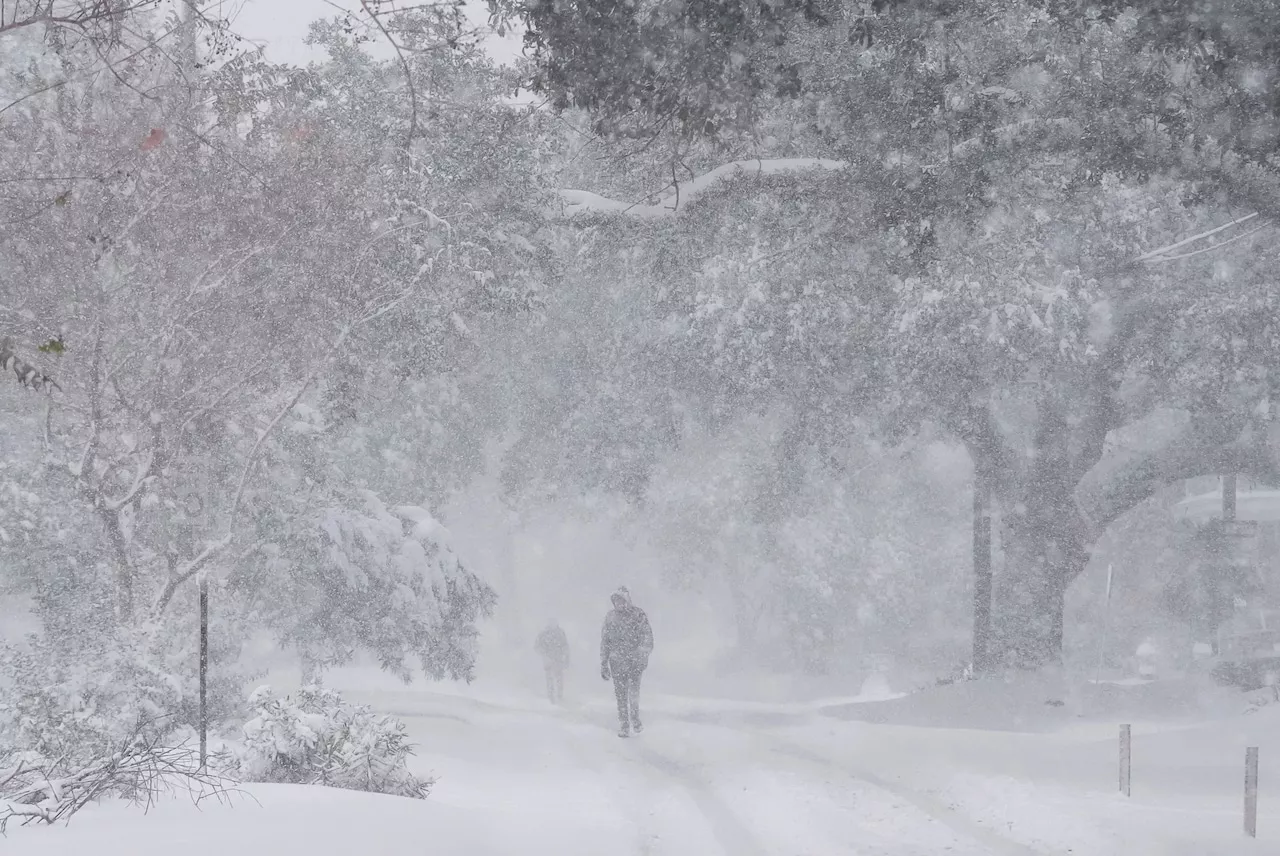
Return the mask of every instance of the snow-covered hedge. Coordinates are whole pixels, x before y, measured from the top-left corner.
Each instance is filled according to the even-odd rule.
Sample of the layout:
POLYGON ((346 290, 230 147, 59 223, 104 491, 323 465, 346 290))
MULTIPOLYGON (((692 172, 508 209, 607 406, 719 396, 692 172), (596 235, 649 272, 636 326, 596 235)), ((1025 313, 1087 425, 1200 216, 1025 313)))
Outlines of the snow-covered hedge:
POLYGON ((226 759, 244 781, 312 784, 425 799, 434 780, 419 778, 408 770, 407 761, 414 751, 401 722, 393 717, 374 714, 368 707, 346 703, 337 692, 320 687, 306 687, 291 697, 279 697, 268 686, 256 689, 250 696, 251 719, 243 727, 243 744, 227 750, 226 759))

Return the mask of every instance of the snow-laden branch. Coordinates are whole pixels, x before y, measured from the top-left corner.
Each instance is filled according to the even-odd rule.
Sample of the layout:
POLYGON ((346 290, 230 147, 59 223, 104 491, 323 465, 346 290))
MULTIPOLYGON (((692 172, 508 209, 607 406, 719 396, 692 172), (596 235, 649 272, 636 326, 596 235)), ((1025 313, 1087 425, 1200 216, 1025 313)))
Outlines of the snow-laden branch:
MULTIPOLYGON (((654 220, 676 216, 681 208, 727 178, 745 174, 767 175, 844 170, 849 166, 848 161, 817 158, 777 158, 773 159, 747 159, 724 164, 686 182, 675 182, 656 204, 633 203, 608 198, 585 190, 567 189, 559 190, 560 202, 551 215, 566 219, 582 214, 617 214, 635 219, 654 220)), ((1067 118, 1024 119, 990 130, 996 144, 1008 148, 1014 146, 1027 135, 1040 129, 1070 135, 1079 132, 1074 120, 1067 118)), ((931 172, 959 161, 982 156, 991 146, 990 139, 981 135, 953 144, 938 163, 918 163, 919 170, 931 172)))
POLYGON ((139 465, 136 470, 130 486, 122 495, 114 499, 105 497, 102 487, 98 490, 101 506, 107 513, 117 513, 133 502, 143 491, 153 474, 156 457, 155 448, 149 450, 146 457, 139 465))
POLYGON ((633 219, 653 220, 674 217, 687 205, 708 192, 718 184, 741 175, 772 175, 818 171, 840 171, 848 166, 847 161, 813 158, 745 159, 724 164, 686 182, 675 182, 672 189, 655 204, 632 203, 613 199, 588 191, 571 189, 559 190, 560 202, 552 216, 566 219, 585 214, 620 214, 633 219))
MULTIPOLYGON (((229 532, 218 540, 207 542, 204 548, 192 559, 176 569, 172 570, 155 608, 156 616, 162 614, 180 586, 201 571, 205 564, 231 543, 233 533, 229 532)), ((245 555, 257 549, 256 543, 245 555)))
POLYGON ((1258 217, 1260 212, 1254 212, 1222 225, 1199 233, 1173 243, 1148 252, 1134 260, 1139 263, 1149 263, 1182 259, 1213 250, 1253 234, 1266 226, 1264 225, 1250 230, 1240 235, 1217 242, 1204 248, 1175 255, 1167 255, 1173 251, 1217 234, 1258 217))

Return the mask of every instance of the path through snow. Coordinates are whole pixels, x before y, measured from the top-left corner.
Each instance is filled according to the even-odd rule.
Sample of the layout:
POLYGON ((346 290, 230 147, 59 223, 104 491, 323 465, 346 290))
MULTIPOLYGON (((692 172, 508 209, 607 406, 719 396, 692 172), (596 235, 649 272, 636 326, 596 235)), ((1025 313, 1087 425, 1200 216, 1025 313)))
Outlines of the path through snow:
POLYGON ((624 741, 614 734, 611 711, 599 704, 568 710, 509 709, 465 701, 465 721, 440 715, 447 702, 422 698, 415 704, 384 699, 385 706, 403 717, 435 770, 446 770, 431 799, 462 807, 495 801, 546 820, 537 843, 551 852, 600 856, 813 856, 820 854, 856 854, 860 856, 980 856, 1037 856, 1038 852, 969 823, 944 806, 852 772, 805 749, 741 725, 710 724, 704 711, 695 722, 657 716, 645 733, 624 741))

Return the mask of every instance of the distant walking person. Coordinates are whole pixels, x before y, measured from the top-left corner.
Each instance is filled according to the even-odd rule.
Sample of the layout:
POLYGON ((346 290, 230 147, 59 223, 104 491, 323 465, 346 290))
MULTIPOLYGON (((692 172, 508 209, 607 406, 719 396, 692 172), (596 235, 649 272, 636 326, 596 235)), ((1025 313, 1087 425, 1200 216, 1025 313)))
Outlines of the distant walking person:
POLYGON ((639 693, 641 678, 653 648, 653 635, 646 613, 632 603, 629 590, 625 586, 618 589, 611 597, 613 607, 604 620, 601 642, 601 675, 604 680, 613 680, 620 724, 619 737, 627 737, 632 733, 644 730, 639 715, 639 693))
POLYGON ((569 664, 570 659, 568 639, 556 620, 552 619, 546 628, 541 631, 535 643, 535 649, 543 659, 548 697, 552 704, 559 704, 563 699, 564 673, 569 664))

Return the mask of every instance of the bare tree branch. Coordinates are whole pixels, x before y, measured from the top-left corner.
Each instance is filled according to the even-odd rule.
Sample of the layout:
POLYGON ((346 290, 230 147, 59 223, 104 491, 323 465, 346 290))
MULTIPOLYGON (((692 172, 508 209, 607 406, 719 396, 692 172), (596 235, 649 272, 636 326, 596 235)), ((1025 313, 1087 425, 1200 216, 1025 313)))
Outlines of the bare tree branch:
POLYGON ((188 745, 165 745, 155 720, 139 719, 127 735, 95 757, 76 763, 65 758, 34 763, 20 762, 13 771, 0 774, 0 836, 11 821, 53 823, 66 820, 103 795, 114 794, 148 808, 162 795, 183 792, 197 804, 211 796, 223 802, 238 793, 227 778, 202 766, 198 754, 188 745))
POLYGON ((134 0, 130 2, 114 2, 110 0, 81 0, 66 5, 59 11, 55 2, 35 3, 28 7, 30 11, 19 18, 19 10, 15 7, 13 17, 7 20, 0 14, 0 36, 35 26, 62 27, 86 31, 99 25, 115 25, 127 16, 159 5, 159 0, 134 0))

